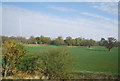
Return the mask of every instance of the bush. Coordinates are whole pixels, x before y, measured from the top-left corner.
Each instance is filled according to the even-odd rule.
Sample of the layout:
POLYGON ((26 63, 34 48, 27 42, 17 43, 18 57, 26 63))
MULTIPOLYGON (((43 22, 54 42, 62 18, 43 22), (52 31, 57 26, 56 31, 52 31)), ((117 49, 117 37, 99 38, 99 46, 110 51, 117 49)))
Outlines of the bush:
POLYGON ((34 54, 30 55, 32 54, 26 54, 26 50, 25 50, 23 45, 15 43, 14 41, 9 41, 11 42, 4 42, 3 45, 3 50, 2 48, 3 56, 2 60, 3 70, 3 75, 5 79, 7 77, 5 76, 13 75, 20 74, 19 78, 20 78, 25 74, 31 75, 32 74, 33 76, 36 75, 40 77, 46 77, 46 79, 67 79, 71 78, 72 68, 72 60, 70 56, 70 52, 67 49, 63 48, 57 48, 49 50, 39 54, 39 55, 34 54))
POLYGON ((38 62, 39 56, 35 55, 25 55, 23 58, 22 57, 18 63, 17 68, 18 70, 28 74, 35 74, 36 71, 39 71, 39 63, 38 62))
POLYGON ((14 41, 10 41, 8 42, 4 42, 2 45, 2 63, 3 69, 2 70, 3 76, 5 79, 8 74, 10 74, 8 75, 14 74, 13 72, 14 68, 15 70, 18 62, 19 62, 20 58, 21 58, 26 54, 26 50, 25 50, 23 45, 21 44, 15 43, 14 41))
POLYGON ((63 79, 67 78, 65 79, 71 78, 72 64, 72 59, 69 57, 70 53, 67 49, 61 48, 55 48, 57 49, 52 49, 39 54, 40 55, 33 54, 35 55, 31 54, 33 55, 26 55, 22 58, 21 59, 18 64, 17 69, 22 72, 25 73, 40 76, 38 77, 43 77, 43 76, 47 78, 45 79, 63 79))
POLYGON ((71 67, 72 63, 72 59, 69 57, 70 53, 67 49, 61 48, 57 48, 55 49, 49 50, 43 53, 41 56, 40 62, 41 66, 40 66, 42 70, 42 74, 47 77, 49 78, 47 79, 66 79, 70 78, 70 74, 72 70, 72 65, 71 67))

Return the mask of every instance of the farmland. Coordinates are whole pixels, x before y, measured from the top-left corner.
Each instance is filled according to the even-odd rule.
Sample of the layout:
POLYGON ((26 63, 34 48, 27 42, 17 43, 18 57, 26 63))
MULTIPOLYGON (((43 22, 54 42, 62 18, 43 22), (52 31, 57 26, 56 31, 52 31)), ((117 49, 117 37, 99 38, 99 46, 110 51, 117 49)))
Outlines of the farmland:
POLYGON ((60 46, 44 45, 25 45, 26 49, 28 50, 28 54, 41 54, 41 52, 43 52, 49 49, 58 48, 65 48, 69 50, 70 51, 70 55, 73 59, 74 64, 73 67, 74 72, 87 72, 92 73, 90 72, 97 73, 112 74, 117 74, 118 70, 118 48, 114 48, 110 51, 104 47, 96 46, 91 47, 91 49, 90 49, 86 47, 74 47, 64 46, 60 46))

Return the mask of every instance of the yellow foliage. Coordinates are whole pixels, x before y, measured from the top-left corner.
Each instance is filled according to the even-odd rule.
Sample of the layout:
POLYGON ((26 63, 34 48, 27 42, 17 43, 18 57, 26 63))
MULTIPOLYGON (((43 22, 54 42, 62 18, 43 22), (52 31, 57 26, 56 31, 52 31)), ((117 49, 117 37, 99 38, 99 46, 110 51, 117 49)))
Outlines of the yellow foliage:
MULTIPOLYGON (((18 44, 13 41, 8 41, 10 42, 4 42, 2 45, 2 58, 3 62, 2 60, 3 64, 2 62, 3 68, 3 72, 6 77, 7 73, 7 71, 8 73, 10 69, 12 72, 14 68, 15 69, 17 63, 22 56, 26 54, 26 50, 24 48, 21 44, 18 44)), ((13 71, 12 73, 14 73, 13 71)))

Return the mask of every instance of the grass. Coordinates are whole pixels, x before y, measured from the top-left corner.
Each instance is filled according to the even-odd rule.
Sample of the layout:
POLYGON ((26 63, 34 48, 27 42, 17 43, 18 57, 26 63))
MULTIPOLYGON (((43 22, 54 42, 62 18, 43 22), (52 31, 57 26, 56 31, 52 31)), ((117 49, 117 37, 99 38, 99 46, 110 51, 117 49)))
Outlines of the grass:
POLYGON ((71 57, 75 58, 74 59, 74 63, 75 62, 73 66, 75 67, 73 68, 75 72, 82 72, 80 71, 87 72, 103 73, 112 74, 117 74, 118 72, 118 48, 114 48, 110 51, 104 47, 96 46, 92 47, 92 49, 90 49, 86 47, 69 47, 59 46, 43 45, 26 45, 26 49, 28 50, 28 54, 40 54, 40 52, 46 51, 46 50, 54 48, 63 47, 68 49, 71 53, 71 57))

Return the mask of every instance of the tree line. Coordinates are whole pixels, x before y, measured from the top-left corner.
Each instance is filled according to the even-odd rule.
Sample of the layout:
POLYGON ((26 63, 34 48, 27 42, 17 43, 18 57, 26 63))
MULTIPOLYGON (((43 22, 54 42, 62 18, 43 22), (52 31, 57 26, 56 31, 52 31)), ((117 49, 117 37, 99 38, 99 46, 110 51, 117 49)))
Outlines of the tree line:
POLYGON ((28 38, 22 37, 18 37, 10 36, 12 37, 2 36, 2 42, 7 41, 13 40, 19 43, 28 44, 45 44, 58 45, 58 46, 61 45, 76 46, 86 46, 90 44, 90 46, 98 45, 97 44, 97 42, 95 40, 91 39, 87 39, 79 37, 74 39, 73 38, 69 36, 70 37, 66 37, 66 39, 63 39, 62 36, 58 36, 57 38, 53 39, 52 39, 49 37, 42 36, 38 37, 31 36, 31 37, 27 39, 28 38))
POLYGON ((110 52, 110 50, 111 48, 120 46, 120 42, 115 39, 116 38, 110 37, 108 39, 102 38, 100 39, 102 40, 96 41, 92 39, 87 39, 79 37, 77 38, 73 38, 69 36, 70 37, 66 37, 64 40, 62 36, 58 36, 57 38, 51 39, 50 37, 40 36, 36 37, 32 36, 29 38, 28 39, 24 37, 15 37, 13 36, 9 37, 5 36, 1 36, 2 38, 2 42, 7 41, 13 40, 19 43, 26 44, 46 44, 60 46, 60 45, 71 46, 88 46, 90 48, 92 46, 104 46, 108 48, 110 52))

